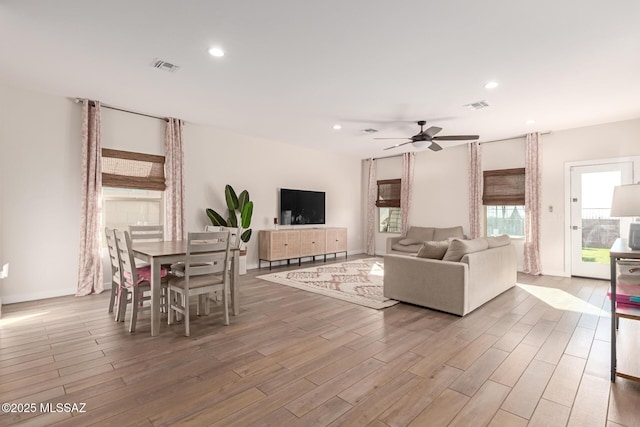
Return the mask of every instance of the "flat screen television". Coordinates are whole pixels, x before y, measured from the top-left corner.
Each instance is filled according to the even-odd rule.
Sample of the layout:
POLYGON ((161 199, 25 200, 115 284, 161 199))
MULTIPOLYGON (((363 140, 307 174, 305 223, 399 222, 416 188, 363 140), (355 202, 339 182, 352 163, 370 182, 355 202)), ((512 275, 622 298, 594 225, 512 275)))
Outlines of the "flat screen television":
POLYGON ((325 192, 311 191, 289 189, 280 189, 280 224, 285 225, 325 224, 325 192))

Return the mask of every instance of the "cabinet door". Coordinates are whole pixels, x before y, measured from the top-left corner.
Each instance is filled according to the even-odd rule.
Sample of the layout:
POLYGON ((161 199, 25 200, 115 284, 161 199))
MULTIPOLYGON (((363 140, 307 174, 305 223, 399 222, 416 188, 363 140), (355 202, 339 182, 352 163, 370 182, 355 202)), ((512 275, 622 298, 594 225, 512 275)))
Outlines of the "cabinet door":
POLYGON ((325 230, 313 230, 314 238, 314 251, 313 255, 321 255, 325 254, 326 246, 326 234, 325 230))
POLYGON ((300 256, 309 256, 322 255, 325 253, 326 243, 326 239, 325 230, 321 229, 308 229, 306 230, 300 230, 300 240, 301 244, 300 251, 300 256))
POLYGON ((287 235, 283 232, 270 232, 270 260, 279 260, 287 258, 287 235))
POLYGON ((347 247, 347 232, 346 228, 333 228, 326 230, 326 252, 329 253, 345 252, 347 247))
POLYGON ((311 256, 315 254, 315 239, 314 232, 315 230, 310 229, 308 230, 300 230, 300 255, 304 257, 307 256, 311 256))
POLYGON ((300 256, 300 231, 285 231, 285 248, 286 258, 296 258, 300 256))

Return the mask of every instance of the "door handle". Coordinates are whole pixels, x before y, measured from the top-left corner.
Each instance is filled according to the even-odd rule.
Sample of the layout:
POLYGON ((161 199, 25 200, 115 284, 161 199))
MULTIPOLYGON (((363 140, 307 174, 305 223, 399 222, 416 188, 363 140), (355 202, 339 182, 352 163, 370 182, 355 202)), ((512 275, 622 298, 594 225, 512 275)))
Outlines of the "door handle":
POLYGON ((570 227, 574 230, 578 230, 583 228, 582 227, 576 226, 574 226, 570 227))

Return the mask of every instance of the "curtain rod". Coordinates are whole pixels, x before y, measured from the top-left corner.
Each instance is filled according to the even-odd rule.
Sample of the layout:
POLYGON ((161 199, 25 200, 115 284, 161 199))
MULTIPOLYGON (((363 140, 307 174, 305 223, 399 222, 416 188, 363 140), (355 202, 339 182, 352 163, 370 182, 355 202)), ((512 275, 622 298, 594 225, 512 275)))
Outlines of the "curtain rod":
MULTIPOLYGON (((123 112, 142 116, 161 120, 168 122, 168 118, 151 115, 124 109, 111 106, 105 104, 101 104, 101 107, 114 110, 123 112)), ((75 98, 74 101, 75 103, 79 103, 83 100, 80 98, 75 98)), ((95 102, 90 100, 89 102, 94 103, 92 102, 95 102)))
MULTIPOLYGON (((523 134, 523 135, 514 136, 512 137, 495 140, 480 142, 479 144, 481 145, 496 142, 500 142, 509 140, 513 139, 524 138, 528 135, 527 134, 523 134)), ((385 159, 397 157, 400 157, 404 154, 395 154, 397 155, 392 155, 381 157, 372 158, 374 159, 372 160, 385 159)), ((552 133, 551 131, 548 131, 544 132, 540 132, 540 135, 547 135, 552 133)))

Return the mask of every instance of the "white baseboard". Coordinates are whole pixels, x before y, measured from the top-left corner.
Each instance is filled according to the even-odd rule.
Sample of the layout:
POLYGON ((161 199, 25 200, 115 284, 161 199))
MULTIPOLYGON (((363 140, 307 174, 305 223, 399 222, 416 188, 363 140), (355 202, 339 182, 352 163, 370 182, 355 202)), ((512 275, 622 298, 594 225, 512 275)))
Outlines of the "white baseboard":
POLYGON ((543 270, 542 275, 549 276, 569 277, 571 277, 570 274, 567 273, 563 271, 559 271, 549 270, 550 271, 543 270))
POLYGON ((68 288, 66 289, 50 290, 50 291, 25 294, 3 296, 2 301, 3 305, 22 302, 38 300, 56 297, 73 295, 77 292, 77 288, 68 288))

